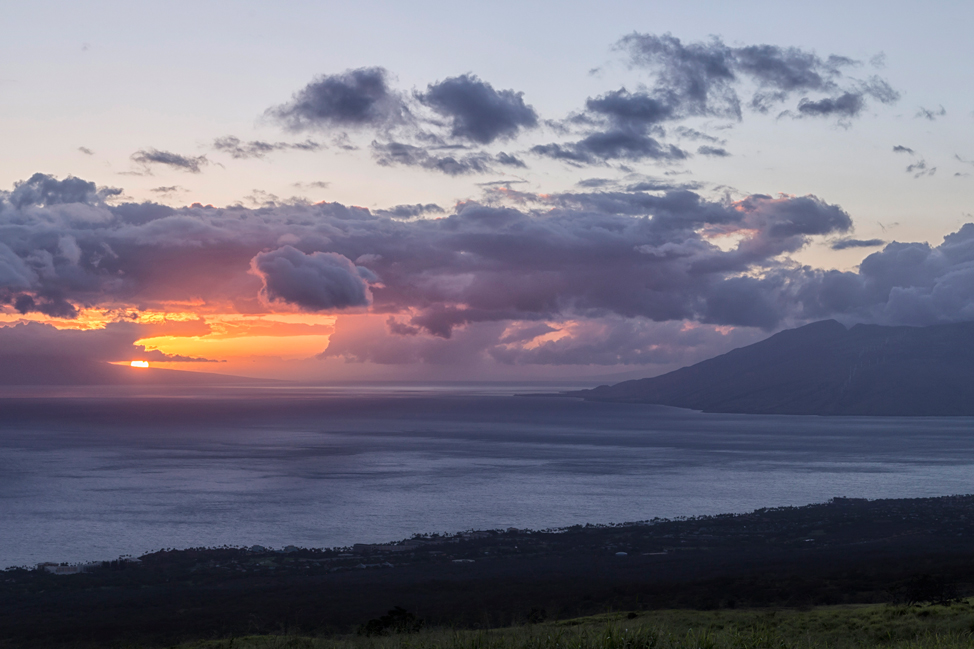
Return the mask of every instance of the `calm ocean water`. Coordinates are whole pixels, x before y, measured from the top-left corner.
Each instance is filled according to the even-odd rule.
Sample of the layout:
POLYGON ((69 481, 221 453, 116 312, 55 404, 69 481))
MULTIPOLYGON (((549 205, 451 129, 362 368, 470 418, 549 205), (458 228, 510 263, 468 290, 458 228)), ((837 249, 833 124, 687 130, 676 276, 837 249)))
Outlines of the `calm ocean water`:
POLYGON ((0 566, 112 558, 170 547, 245 545, 324 547, 395 540, 416 533, 507 527, 539 528, 752 510, 758 507, 807 504, 838 496, 878 498, 932 496, 974 492, 974 419, 711 415, 660 407, 511 396, 523 387, 490 388, 206 390, 201 393, 142 390, 124 394, 75 389, 39 395, 7 390, 0 397, 0 566))

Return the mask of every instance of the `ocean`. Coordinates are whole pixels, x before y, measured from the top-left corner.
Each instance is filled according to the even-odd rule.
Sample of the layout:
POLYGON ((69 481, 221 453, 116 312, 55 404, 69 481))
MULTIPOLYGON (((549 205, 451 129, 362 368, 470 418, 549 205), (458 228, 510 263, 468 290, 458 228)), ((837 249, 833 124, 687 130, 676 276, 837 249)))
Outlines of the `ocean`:
POLYGON ((834 496, 877 498, 934 496, 974 492, 974 418, 805 417, 708 414, 656 406, 586 402, 564 398, 515 396, 526 391, 551 391, 552 386, 454 385, 249 388, 176 390, 167 388, 7 390, 0 394, 0 567, 59 561, 106 560, 160 549, 243 545, 325 547, 397 540, 418 533, 516 527, 535 529, 723 513, 825 501, 834 496))

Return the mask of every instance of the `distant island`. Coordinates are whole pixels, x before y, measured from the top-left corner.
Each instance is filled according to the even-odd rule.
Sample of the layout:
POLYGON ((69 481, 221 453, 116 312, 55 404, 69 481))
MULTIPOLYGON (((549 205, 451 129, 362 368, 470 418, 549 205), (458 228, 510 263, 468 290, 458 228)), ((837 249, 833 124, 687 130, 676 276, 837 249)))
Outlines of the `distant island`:
POLYGON ((763 341, 657 377, 629 381, 565 394, 591 400, 629 402, 664 405, 718 413, 904 416, 974 416, 974 321, 923 327, 856 325, 848 329, 832 319, 781 332, 763 341))
POLYGON ((135 367, 72 357, 60 358, 24 355, 20 356, 8 354, 0 366, 0 386, 75 386, 88 385, 111 386, 146 385, 191 386, 244 385, 271 383, 280 383, 274 380, 259 379, 216 373, 176 370, 150 367, 135 367))

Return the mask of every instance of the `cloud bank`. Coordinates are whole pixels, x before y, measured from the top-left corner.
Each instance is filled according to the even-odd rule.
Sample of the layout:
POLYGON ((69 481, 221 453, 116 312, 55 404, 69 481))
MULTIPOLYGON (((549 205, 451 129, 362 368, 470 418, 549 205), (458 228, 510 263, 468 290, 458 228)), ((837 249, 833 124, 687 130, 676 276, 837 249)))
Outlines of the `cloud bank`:
MULTIPOLYGON (((172 208, 153 203, 109 205, 104 198, 117 192, 77 178, 58 179, 39 174, 0 195, 0 301, 8 311, 72 318, 85 308, 164 308, 172 302, 217 305, 244 312, 287 310, 326 313, 365 311, 377 316, 394 348, 459 349, 472 335, 486 337, 480 348, 502 362, 551 363, 570 358, 588 362, 648 362, 647 342, 659 323, 716 327, 774 328, 829 317, 887 324, 927 324, 974 319, 974 224, 966 225, 939 245, 893 242, 865 258, 857 272, 826 271, 796 264, 788 257, 821 236, 839 247, 879 246, 881 241, 848 238, 853 222, 844 209, 814 196, 752 195, 737 201, 712 201, 691 190, 570 192, 546 195, 518 194, 509 206, 465 201, 447 213, 435 205, 405 205, 378 212, 332 203, 248 209, 240 206, 172 208)), ((339 350, 342 334, 332 343, 339 350)))

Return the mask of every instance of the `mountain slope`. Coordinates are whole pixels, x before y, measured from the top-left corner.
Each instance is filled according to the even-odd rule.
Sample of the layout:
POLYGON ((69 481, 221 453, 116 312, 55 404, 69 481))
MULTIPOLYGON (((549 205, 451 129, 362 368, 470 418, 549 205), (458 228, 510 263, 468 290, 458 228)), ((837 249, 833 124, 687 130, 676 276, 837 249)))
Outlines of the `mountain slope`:
POLYGON ((763 341, 664 375, 571 393, 592 400, 642 402, 715 412, 738 413, 846 415, 974 415, 974 322, 920 327, 888 327, 873 325, 857 325, 848 330, 836 321, 828 320, 781 332, 763 341))

